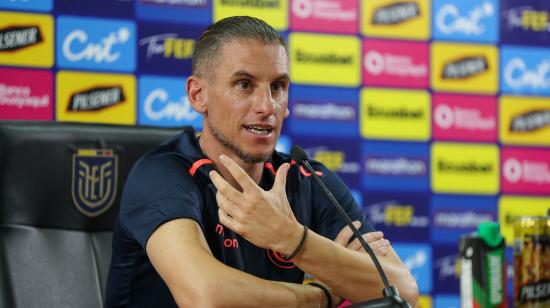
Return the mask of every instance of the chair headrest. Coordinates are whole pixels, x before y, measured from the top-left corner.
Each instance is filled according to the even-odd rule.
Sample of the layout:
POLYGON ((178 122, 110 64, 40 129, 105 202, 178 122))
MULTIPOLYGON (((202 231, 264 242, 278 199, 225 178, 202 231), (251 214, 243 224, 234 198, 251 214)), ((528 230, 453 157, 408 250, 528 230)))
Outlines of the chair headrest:
POLYGON ((50 228, 57 228, 94 231, 112 229, 116 217, 122 189, 127 176, 134 162, 146 152, 163 141, 179 133, 183 129, 172 129, 75 123, 0 121, 0 224, 19 224, 50 228))

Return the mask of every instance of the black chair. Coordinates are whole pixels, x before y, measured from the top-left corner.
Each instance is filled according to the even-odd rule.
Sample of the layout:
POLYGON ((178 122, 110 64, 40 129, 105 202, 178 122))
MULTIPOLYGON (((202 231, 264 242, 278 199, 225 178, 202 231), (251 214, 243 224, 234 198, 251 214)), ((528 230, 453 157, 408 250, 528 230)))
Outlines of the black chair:
POLYGON ((0 307, 103 307, 106 280, 111 254, 111 236, 123 185, 130 169, 136 160, 151 148, 178 133, 182 129, 168 129, 68 123, 0 121, 0 307))

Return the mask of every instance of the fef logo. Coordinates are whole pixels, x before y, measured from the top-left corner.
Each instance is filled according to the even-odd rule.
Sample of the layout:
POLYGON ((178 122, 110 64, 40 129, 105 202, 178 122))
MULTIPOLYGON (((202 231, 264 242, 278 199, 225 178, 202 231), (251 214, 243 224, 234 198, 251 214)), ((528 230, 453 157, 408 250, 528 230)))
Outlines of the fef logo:
POLYGON ((412 140, 418 140, 420 141, 429 139, 431 134, 430 97, 428 93, 423 91, 366 88, 361 91, 361 105, 360 109, 361 115, 361 134, 364 138, 381 139, 412 140))
POLYGON ((472 141, 493 142, 497 142, 497 101, 495 97, 489 96, 482 96, 460 95, 435 93, 432 98, 433 102, 433 131, 434 139, 472 141))
POLYGON ((550 99, 529 97, 520 97, 502 96, 500 99, 500 138, 501 142, 506 144, 537 145, 550 145, 550 99))
POLYGON ((292 86, 290 92, 289 106, 290 116, 287 122, 287 126, 294 135, 303 135, 306 131, 309 135, 328 136, 338 136, 349 137, 358 136, 358 105, 359 95, 356 89, 337 88, 302 86, 292 86), (314 131, 310 128, 314 126, 314 131))
POLYGON ((341 177, 343 181, 349 185, 355 186, 358 185, 361 172, 361 167, 359 151, 359 146, 354 139, 332 138, 316 138, 306 137, 308 138, 294 137, 293 142, 302 146, 308 155, 309 158, 322 163, 329 169, 341 177))
POLYGON ((498 88, 498 51, 496 47, 492 46, 440 43, 432 43, 431 82, 432 86, 435 90, 442 91, 451 91, 493 94, 497 92, 498 88))
POLYGON ((380 0, 378 1, 364 1, 361 3, 362 11, 361 31, 364 36, 427 40, 430 36, 430 4, 428 0, 410 0, 406 1, 386 0, 380 0))
POLYGON ((62 68, 91 69, 100 70, 130 72, 135 71, 136 61, 136 34, 134 22, 129 21, 110 19, 80 18, 65 16, 59 16, 57 26, 57 50, 56 57, 58 65, 62 68))
POLYGON ((550 95, 550 49, 538 48, 528 48, 505 46, 501 50, 501 64, 502 70, 500 79, 502 92, 508 93, 521 94, 550 95))
POLYGON ((359 39, 353 36, 340 36, 299 33, 291 33, 289 36, 290 58, 290 74, 292 82, 300 84, 308 84, 346 86, 354 87, 360 85, 360 44, 359 39))
POLYGON ((135 89, 135 78, 130 75, 119 75, 88 73, 72 72, 62 71, 57 73, 56 92, 56 119, 59 121, 71 121, 116 124, 126 124, 131 125, 135 124, 135 112, 136 108, 135 89))
POLYGON ((499 200, 499 221, 501 228, 501 232, 505 238, 507 245, 513 245, 514 239, 514 235, 513 224, 516 219, 521 216, 546 216, 547 212, 550 208, 550 198, 527 197, 509 196, 502 196, 499 200))
POLYGON ((466 233, 475 231, 481 222, 496 221, 497 217, 497 200, 493 197, 452 196, 436 195, 432 197, 430 220, 432 224, 431 233, 431 237, 434 242, 448 244, 455 244, 459 242, 461 236, 466 233))
POLYGON ((429 148, 426 144, 416 143, 378 142, 364 142, 362 148, 362 156, 361 160, 363 167, 362 181, 364 189, 368 190, 385 191, 398 189, 401 191, 429 191, 429 148))
POLYGON ((383 40, 372 40, 368 39, 363 41, 363 85, 422 88, 426 88, 430 85, 428 76, 429 70, 429 48, 427 43, 407 42, 403 42, 383 40))
POLYGON ((409 244, 399 243, 392 245, 394 249, 401 259, 403 263, 411 273, 415 279, 417 281, 420 293, 430 293, 432 290, 432 279, 431 275, 432 271, 432 250, 429 245, 421 244, 409 244))
POLYGON ((191 75, 191 59, 194 49, 196 41, 200 35, 202 29, 195 26, 189 26, 183 27, 179 31, 172 26, 166 26, 161 24, 141 23, 138 30, 139 39, 138 42, 139 64, 140 71, 148 73, 158 74, 191 75))
POLYGON ((115 199, 117 191, 118 173, 118 156, 110 149, 80 149, 73 155, 72 164, 72 182, 71 193, 74 204, 80 212, 87 216, 92 217, 98 216, 108 210, 112 205, 115 199))
MULTIPOLYGON (((457 270, 458 249, 456 241, 451 244, 443 245, 432 245, 433 255, 433 280, 434 288, 433 292, 439 294, 457 294, 460 292, 459 277, 457 270)), ((448 305, 437 306, 437 302, 435 307, 444 308, 454 307, 452 305, 446 306, 448 305)), ((455 308, 460 308, 460 298, 458 304, 455 308)))
POLYGON ((359 4, 359 0, 290 0, 290 29, 297 31, 316 31, 334 33, 346 33, 353 34, 358 31, 359 19, 359 11, 358 13, 359 4))
POLYGON ((48 15, 30 14, 12 13, 0 12, 0 65, 9 65, 48 68, 53 65, 53 41, 54 37, 53 30, 53 18, 48 15))
POLYGON ((10 9, 32 11, 42 11, 44 12, 51 11, 53 6, 53 0, 4 0, 0 2, 0 8, 5 9, 10 9))
POLYGON ((431 182, 433 191, 439 193, 491 194, 496 194, 499 190, 499 152, 497 147, 493 145, 460 144, 456 143, 433 143, 431 151, 431 157, 432 177, 431 182))
POLYGON ((550 150, 543 149, 539 150, 512 148, 502 148, 502 192, 509 193, 546 194, 550 194, 550 150))
POLYGON ((413 194, 383 194, 374 192, 365 194, 364 203, 364 212, 369 221, 375 229, 384 232, 385 237, 390 238, 394 241, 411 241, 411 234, 414 234, 414 240, 422 242, 429 240, 429 229, 430 225, 429 218, 429 199, 427 195, 413 194))
POLYGON ((434 33, 433 35, 435 39, 495 43, 498 39, 498 21, 499 3, 495 0, 485 0, 481 1, 475 0, 435 0, 433 4, 433 25, 434 33))
POLYGON ((274 28, 281 31, 288 28, 288 0, 257 0, 253 1, 231 0, 213 0, 213 15, 214 21, 218 21, 224 18, 232 16, 242 15, 244 10, 248 16, 252 16, 263 20, 269 24, 274 28))
POLYGON ((148 20, 155 20, 163 22, 171 21, 174 22, 180 22, 185 21, 186 23, 195 24, 207 25, 212 23, 212 0, 137 0, 136 3, 136 14, 139 19, 148 20))
POLYGON ((150 125, 170 127, 179 127, 187 125, 191 125, 198 130, 202 130, 202 115, 193 110, 185 92, 185 86, 186 80, 183 78, 175 78, 151 76, 142 76, 139 80, 139 101, 138 124, 143 125, 150 125))
POLYGON ((4 69, 0 68, 0 119, 17 120, 52 120, 53 100, 53 78, 50 71, 14 69, 4 69))
POLYGON ((548 45, 550 42, 548 35, 550 32, 550 11, 545 0, 510 0, 502 2, 501 19, 501 37, 503 43, 516 44, 548 45))

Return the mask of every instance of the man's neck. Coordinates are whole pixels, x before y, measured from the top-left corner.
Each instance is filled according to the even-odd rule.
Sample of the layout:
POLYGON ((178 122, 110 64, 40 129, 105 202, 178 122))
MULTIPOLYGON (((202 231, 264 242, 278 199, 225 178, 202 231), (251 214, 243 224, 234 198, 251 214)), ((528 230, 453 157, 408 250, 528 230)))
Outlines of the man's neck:
POLYGON ((234 153, 221 144, 212 136, 208 134, 203 134, 199 139, 199 145, 203 153, 213 162, 215 170, 229 183, 236 189, 241 190, 240 186, 228 170, 224 166, 219 159, 220 155, 223 154, 229 157, 233 160, 253 179, 255 183, 259 184, 263 171, 263 163, 247 163, 242 160, 234 153))

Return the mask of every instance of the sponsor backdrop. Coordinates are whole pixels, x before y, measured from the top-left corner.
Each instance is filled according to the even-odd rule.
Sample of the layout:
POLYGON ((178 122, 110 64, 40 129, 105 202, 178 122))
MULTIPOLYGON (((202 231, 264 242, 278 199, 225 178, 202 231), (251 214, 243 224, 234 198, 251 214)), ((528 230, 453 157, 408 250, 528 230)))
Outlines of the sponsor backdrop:
POLYGON ((550 207, 550 6, 547 0, 221 0, 107 0, 85 1, 51 0, 0 0, 0 119, 16 120, 65 121, 174 127, 190 125, 201 131, 203 118, 190 107, 185 91, 185 82, 191 71, 191 57, 196 39, 207 25, 226 16, 245 14, 262 18, 288 38, 292 87, 289 99, 290 115, 286 122, 278 149, 288 151, 293 144, 303 145, 310 157, 324 163, 342 177, 376 228, 384 232, 419 282, 423 307, 459 307, 459 285, 455 266, 460 235, 475 230, 480 221, 500 221, 509 246, 513 237, 510 223, 518 215, 544 215, 550 207))

